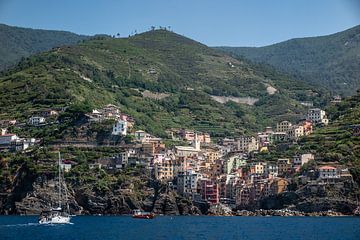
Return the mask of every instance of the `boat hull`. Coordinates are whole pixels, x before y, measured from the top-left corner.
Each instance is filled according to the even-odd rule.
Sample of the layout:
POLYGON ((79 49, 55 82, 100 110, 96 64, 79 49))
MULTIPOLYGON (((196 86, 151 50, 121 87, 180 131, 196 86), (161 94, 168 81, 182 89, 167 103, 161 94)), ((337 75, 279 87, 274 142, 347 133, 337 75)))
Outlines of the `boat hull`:
POLYGON ((153 219, 155 217, 154 214, 142 214, 140 215, 133 215, 133 218, 140 219, 153 219))
POLYGON ((55 216, 53 217, 47 218, 43 218, 39 220, 39 224, 70 224, 70 219, 71 219, 68 215, 67 217, 63 216, 55 216))

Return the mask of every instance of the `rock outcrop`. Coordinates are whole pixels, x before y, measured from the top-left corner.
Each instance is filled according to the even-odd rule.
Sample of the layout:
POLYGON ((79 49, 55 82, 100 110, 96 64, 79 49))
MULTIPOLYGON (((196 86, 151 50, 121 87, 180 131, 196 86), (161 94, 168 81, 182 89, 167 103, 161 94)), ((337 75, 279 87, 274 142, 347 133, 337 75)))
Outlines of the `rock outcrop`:
POLYGON ((358 191, 358 187, 353 181, 346 181, 340 182, 341 181, 327 184, 311 184, 295 192, 286 192, 273 196, 268 197, 263 199, 255 206, 250 210, 261 209, 269 210, 272 209, 289 209, 306 213, 311 213, 332 211, 347 215, 351 215, 355 210, 357 206, 355 192, 358 191))
MULTIPOLYGON (((201 214, 201 211, 190 201, 179 196, 165 184, 152 180, 141 179, 141 181, 149 182, 143 189, 133 190, 131 181, 124 183, 125 188, 118 186, 110 189, 99 191, 89 184, 82 185, 74 183, 68 185, 68 197, 71 213, 79 215, 82 214, 106 214, 110 215, 131 214, 133 209, 140 209, 153 212, 156 214, 173 215, 188 215, 201 214)), ((5 194, 0 195, 0 214, 39 214, 42 210, 47 210, 53 206, 57 206, 58 202, 57 188, 54 179, 41 176, 36 177, 30 174, 29 169, 21 169, 15 182, 17 184, 5 194)))

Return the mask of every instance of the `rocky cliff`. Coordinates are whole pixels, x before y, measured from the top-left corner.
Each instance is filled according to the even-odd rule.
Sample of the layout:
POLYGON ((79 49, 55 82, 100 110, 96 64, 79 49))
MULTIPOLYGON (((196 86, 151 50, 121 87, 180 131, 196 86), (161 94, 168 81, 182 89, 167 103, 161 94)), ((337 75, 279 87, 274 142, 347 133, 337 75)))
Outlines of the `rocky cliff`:
POLYGON ((358 190, 358 185, 351 180, 347 181, 323 184, 309 184, 305 187, 294 192, 285 192, 281 194, 263 199, 257 206, 257 208, 264 209, 288 209, 308 213, 329 211, 333 211, 348 215, 352 214, 357 207, 356 198, 356 193, 358 190))
MULTIPOLYGON (((202 214, 198 207, 194 206, 192 202, 179 196, 165 184, 149 179, 144 175, 133 177, 119 185, 114 186, 109 189, 100 190, 90 184, 81 184, 74 182, 68 180, 68 196, 70 208, 72 214, 129 214, 135 209, 141 209, 159 214, 170 215, 187 215, 202 214), (133 186, 132 181, 140 181, 144 183, 140 188, 133 186)), ((18 171, 10 187, 6 189, 2 189, 0 197, 0 214, 38 214, 42 211, 57 205, 58 198, 57 193, 57 185, 52 177, 43 174, 39 175, 35 174, 24 165, 18 171)))

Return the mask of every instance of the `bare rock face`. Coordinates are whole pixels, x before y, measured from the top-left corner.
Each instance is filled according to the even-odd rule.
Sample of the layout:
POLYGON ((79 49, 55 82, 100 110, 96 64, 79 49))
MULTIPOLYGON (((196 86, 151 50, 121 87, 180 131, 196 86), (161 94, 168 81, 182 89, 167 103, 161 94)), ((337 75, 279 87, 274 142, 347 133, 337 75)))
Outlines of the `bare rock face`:
POLYGON ((201 211, 195 206, 194 206, 193 202, 189 200, 179 196, 166 185, 157 181, 153 181, 155 182, 151 182, 151 185, 154 189, 154 194, 149 197, 146 202, 153 202, 152 211, 157 214, 174 215, 188 215, 201 214, 201 211))
POLYGON ((227 216, 233 216, 232 209, 220 203, 218 204, 211 205, 208 211, 209 216, 210 215, 227 216))
POLYGON ((351 200, 346 199, 342 199, 320 198, 322 199, 316 198, 311 198, 297 204, 296 206, 296 210, 301 211, 307 213, 317 212, 332 211, 338 212, 343 214, 350 215, 353 213, 357 206, 356 203, 351 201, 351 200))
POLYGON ((176 200, 177 200, 177 204, 179 211, 180 215, 201 215, 202 213, 200 209, 196 206, 194 206, 193 202, 187 199, 179 197, 177 197, 176 200))
MULTIPOLYGON (((58 197, 57 193, 56 184, 53 180, 45 181, 37 180, 32 185, 32 191, 27 192, 25 197, 19 201, 14 201, 15 209, 15 214, 38 214, 44 210, 48 210, 54 207, 58 206, 58 197)), ((75 200, 71 192, 70 192, 68 197, 69 201, 69 206, 72 213, 77 214, 82 214, 82 208, 75 200)))
POLYGON ((116 192, 108 191, 101 193, 97 193, 89 189, 81 189, 76 192, 75 197, 76 201, 83 209, 83 214, 107 214, 111 215, 116 214, 131 214, 132 210, 140 208, 140 204, 137 199, 133 197, 120 192, 116 192))
POLYGON ((155 201, 153 208, 153 212, 156 214, 175 215, 179 215, 179 210, 176 201, 176 196, 175 198, 174 194, 161 194, 155 201))
POLYGON ((8 186, 4 188, 2 186, 1 190, 0 201, 1 205, 0 214, 18 214, 15 202, 21 201, 28 193, 33 191, 33 183, 36 179, 36 176, 30 171, 26 165, 24 165, 19 168, 13 181, 8 186))
POLYGON ((347 215, 351 215, 357 207, 356 200, 356 196, 353 194, 358 190, 358 186, 352 181, 346 182, 337 182, 331 186, 321 185, 316 185, 304 188, 300 191, 292 192, 286 192, 273 196, 271 196, 261 200, 258 205, 250 210, 261 209, 269 210, 272 209, 283 209, 288 208, 308 214, 309 213, 318 213, 332 211, 347 215))

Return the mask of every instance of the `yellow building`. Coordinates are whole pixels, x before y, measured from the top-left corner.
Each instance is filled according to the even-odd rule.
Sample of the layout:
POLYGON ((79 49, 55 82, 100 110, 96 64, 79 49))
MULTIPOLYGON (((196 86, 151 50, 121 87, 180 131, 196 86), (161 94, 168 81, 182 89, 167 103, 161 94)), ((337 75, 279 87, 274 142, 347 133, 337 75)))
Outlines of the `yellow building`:
POLYGON ((264 174, 266 163, 260 162, 259 162, 252 164, 252 166, 250 168, 250 172, 254 174, 258 174, 260 175, 264 174))
POLYGON ((272 183, 271 186, 271 190, 273 194, 278 194, 283 192, 286 191, 288 185, 288 181, 286 179, 282 178, 275 178, 272 183))
POLYGON ((210 162, 214 162, 216 160, 220 158, 220 153, 219 151, 215 149, 207 148, 208 149, 203 150, 205 149, 201 150, 204 152, 203 154, 206 160, 210 162))

